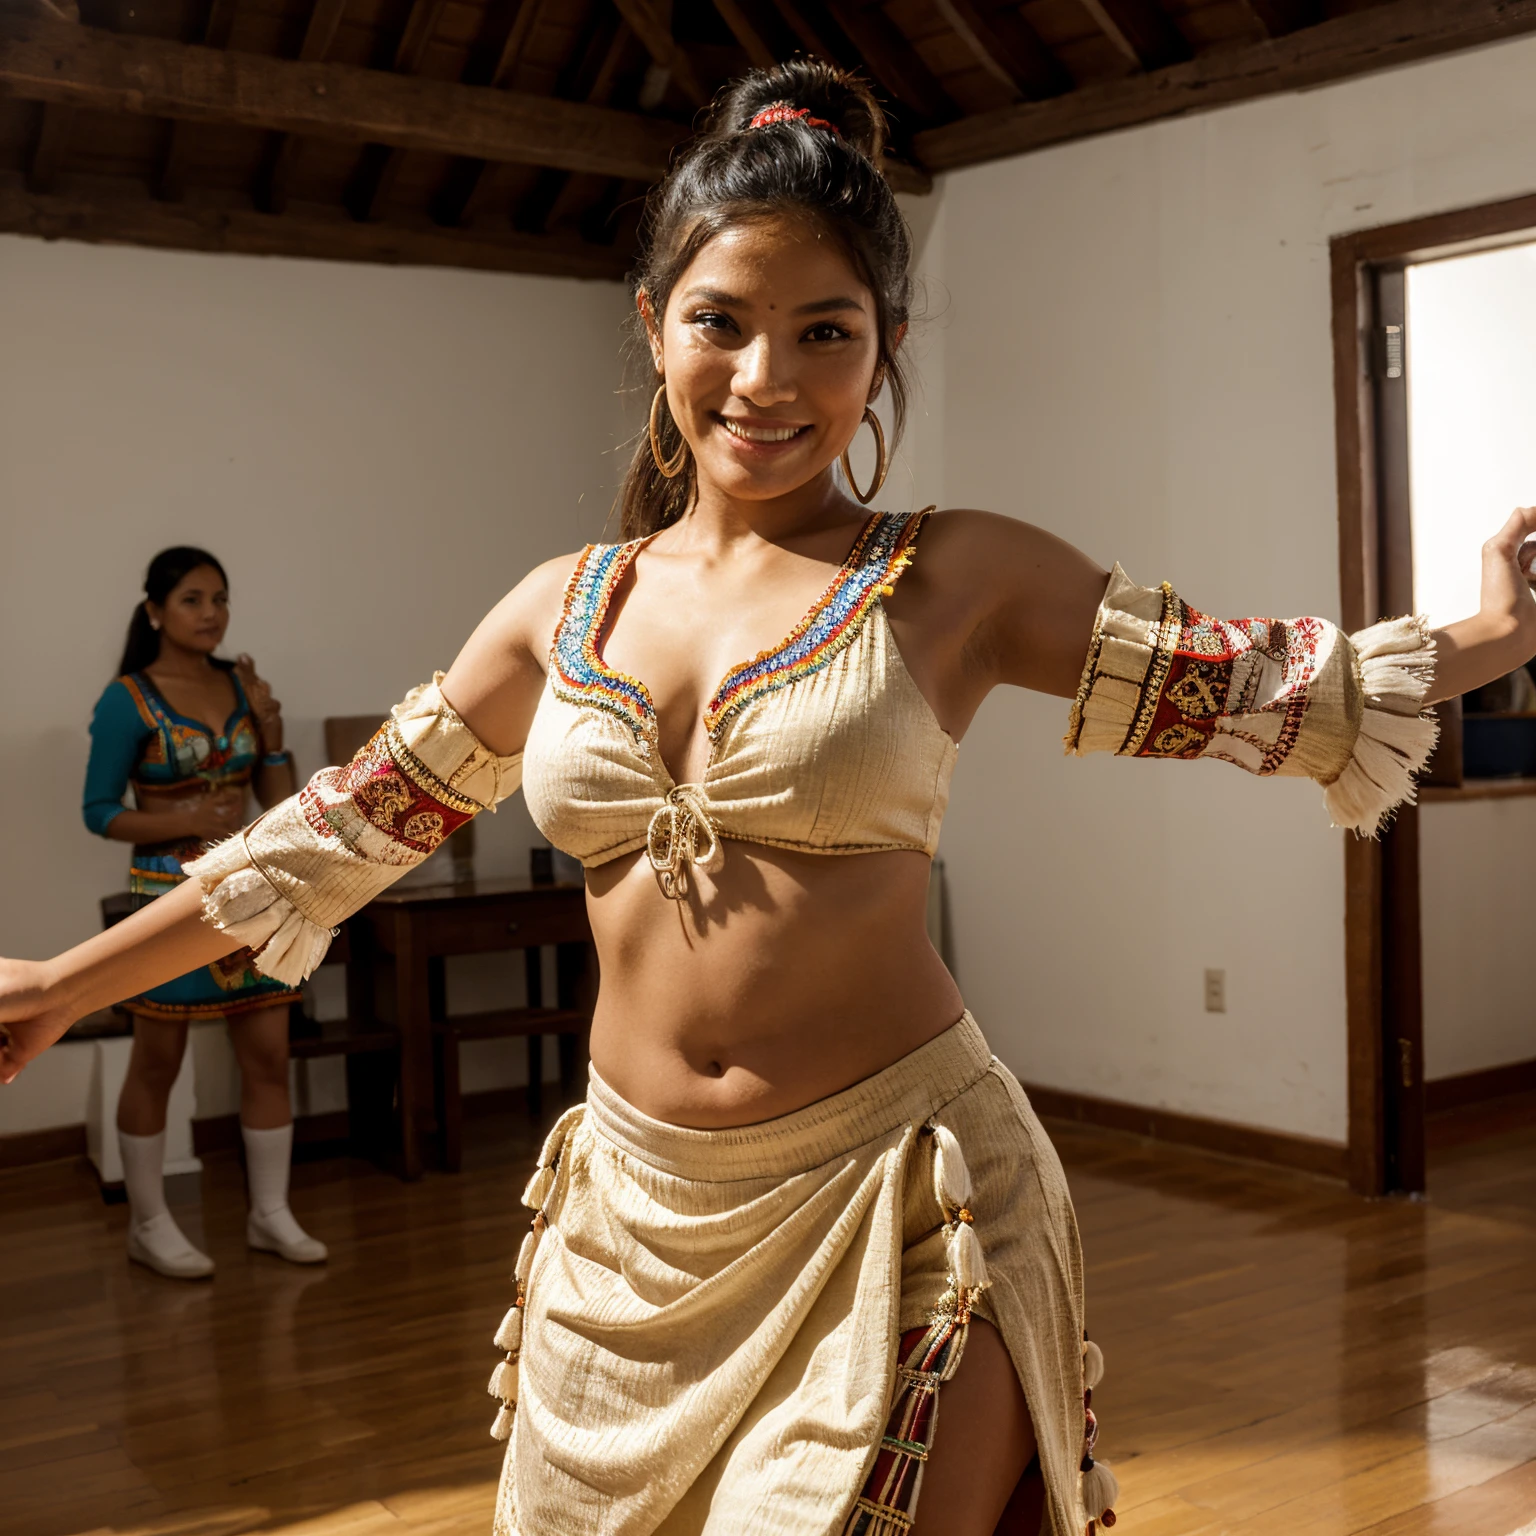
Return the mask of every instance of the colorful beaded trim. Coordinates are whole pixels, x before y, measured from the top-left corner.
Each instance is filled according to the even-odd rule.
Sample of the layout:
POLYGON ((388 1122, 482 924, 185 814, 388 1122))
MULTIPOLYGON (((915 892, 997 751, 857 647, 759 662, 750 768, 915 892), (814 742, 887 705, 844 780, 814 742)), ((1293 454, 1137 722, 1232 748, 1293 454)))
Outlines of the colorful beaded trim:
MULTIPOLYGON (((849 555, 825 592, 782 644, 730 670, 713 697, 703 717, 710 739, 717 739, 726 720, 761 697, 822 669, 854 640, 878 597, 889 594, 911 557, 928 510, 909 515, 876 513, 865 523, 849 555)), ((647 756, 657 737, 656 712, 647 687, 637 679, 607 667, 597 649, 614 591, 647 539, 624 544, 588 546, 572 576, 551 656, 551 687, 563 702, 602 709, 629 727, 647 756)))

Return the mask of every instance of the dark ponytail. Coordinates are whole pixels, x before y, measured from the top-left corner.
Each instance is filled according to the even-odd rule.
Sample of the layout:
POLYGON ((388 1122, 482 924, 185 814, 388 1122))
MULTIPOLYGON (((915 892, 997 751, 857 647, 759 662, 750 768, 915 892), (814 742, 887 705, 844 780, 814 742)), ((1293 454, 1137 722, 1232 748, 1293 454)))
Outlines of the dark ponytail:
POLYGON ((133 611, 117 675, 121 676, 144 670, 158 659, 161 637, 151 624, 145 601, 163 606, 173 591, 192 571, 204 566, 213 568, 227 588, 228 579, 221 562, 205 550, 189 546, 176 546, 161 551, 151 561, 144 579, 145 600, 141 600, 133 611))
MULTIPOLYGON (((708 240, 736 223, 796 211, 814 218, 837 240, 875 297, 879 343, 877 377, 883 374, 892 394, 893 451, 906 421, 907 383, 896 347, 911 310, 910 239, 904 218, 879 167, 886 139, 884 114, 864 81, 822 62, 798 59, 744 76, 725 87, 715 100, 705 127, 647 201, 634 287, 645 294, 658 328, 677 280, 708 240), (751 127, 753 118, 779 102, 793 109, 760 127, 751 127)), ((691 504, 696 490, 696 470, 690 454, 674 479, 660 475, 647 434, 642 433, 618 498, 622 538, 635 539, 676 521, 691 504)), ((663 454, 670 462, 684 443, 664 401, 658 410, 657 433, 663 454)), ((636 335, 647 362, 650 355, 643 321, 636 315, 636 335)), ((650 392, 661 383, 652 373, 650 392)))

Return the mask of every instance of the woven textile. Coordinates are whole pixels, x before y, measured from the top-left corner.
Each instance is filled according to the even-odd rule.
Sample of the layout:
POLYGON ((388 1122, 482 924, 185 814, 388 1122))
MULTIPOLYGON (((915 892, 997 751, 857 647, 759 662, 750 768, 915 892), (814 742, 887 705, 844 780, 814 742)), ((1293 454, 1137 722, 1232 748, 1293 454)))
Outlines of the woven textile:
POLYGON ((970 1169, 975 1224, 991 1281, 974 1308, 1004 1336, 1033 1413, 1045 1480, 1049 1536, 1082 1536, 1078 1469, 1083 1444, 1082 1289, 1077 1229, 1058 1160, 1016 1080, 991 1054, 969 1014, 948 1031, 861 1084, 778 1120, 735 1130, 703 1131, 664 1125, 634 1110, 593 1074, 586 1104, 563 1120, 529 1189, 542 1211, 525 1261, 526 1299, 516 1326, 515 1401, 494 1530, 507 1536, 841 1536, 882 1452, 898 1381, 898 1339, 942 1311, 948 1280, 945 1231, 934 1195, 935 1124, 954 1132, 970 1169))

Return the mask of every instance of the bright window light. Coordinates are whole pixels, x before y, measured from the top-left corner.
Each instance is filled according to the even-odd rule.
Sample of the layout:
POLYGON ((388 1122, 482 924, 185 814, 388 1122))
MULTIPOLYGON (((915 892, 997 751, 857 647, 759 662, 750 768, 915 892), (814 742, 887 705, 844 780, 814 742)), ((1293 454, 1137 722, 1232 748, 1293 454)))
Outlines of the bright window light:
POLYGON ((1517 506, 1536 504, 1536 243, 1409 267, 1407 274, 1408 397, 1415 607, 1437 625, 1472 615, 1479 604, 1480 547, 1517 506))

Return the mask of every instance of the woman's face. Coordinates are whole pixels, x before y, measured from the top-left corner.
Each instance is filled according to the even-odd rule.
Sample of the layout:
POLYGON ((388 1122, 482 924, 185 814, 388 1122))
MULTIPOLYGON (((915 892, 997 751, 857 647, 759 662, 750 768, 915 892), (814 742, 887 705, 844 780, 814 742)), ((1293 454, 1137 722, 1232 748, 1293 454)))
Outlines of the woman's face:
POLYGON ((213 567, 204 565, 190 571, 168 595, 163 605, 145 602, 151 621, 157 621, 163 637, 183 649, 211 656, 222 642, 229 622, 228 593, 224 581, 213 567))
POLYGON ((870 399, 879 359, 877 316, 874 297, 837 244, 806 218, 763 218, 727 230, 710 240, 680 276, 669 298, 659 331, 647 314, 653 358, 665 377, 668 406, 698 465, 702 486, 710 485, 736 499, 765 500, 787 495, 821 475, 852 441, 870 399))

